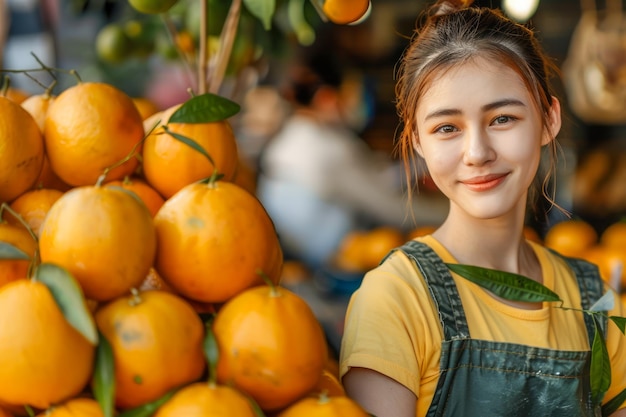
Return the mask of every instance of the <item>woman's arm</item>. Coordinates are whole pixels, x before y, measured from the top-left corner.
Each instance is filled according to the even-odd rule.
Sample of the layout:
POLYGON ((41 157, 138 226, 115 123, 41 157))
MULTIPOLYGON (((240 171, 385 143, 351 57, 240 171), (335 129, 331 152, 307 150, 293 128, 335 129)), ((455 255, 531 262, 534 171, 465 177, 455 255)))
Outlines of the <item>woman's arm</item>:
POLYGON ((612 416, 609 417, 626 417, 626 408, 622 408, 624 409, 621 409, 610 415, 612 416))
POLYGON ((384 375, 372 370, 363 368, 352 368, 343 377, 342 382, 348 395, 362 406, 367 412, 372 414, 377 417, 415 417, 416 413, 416 403, 417 399, 414 393, 394 380, 384 375))

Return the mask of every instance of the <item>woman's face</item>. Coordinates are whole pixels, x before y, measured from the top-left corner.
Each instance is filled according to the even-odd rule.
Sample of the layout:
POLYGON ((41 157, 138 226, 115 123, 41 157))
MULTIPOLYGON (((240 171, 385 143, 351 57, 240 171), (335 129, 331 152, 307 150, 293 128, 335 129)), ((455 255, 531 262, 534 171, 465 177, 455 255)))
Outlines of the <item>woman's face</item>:
POLYGON ((548 144, 560 129, 560 104, 554 98, 550 116, 550 129, 544 129, 542 115, 520 76, 510 68, 501 63, 478 58, 443 72, 435 77, 418 104, 416 119, 418 131, 417 151, 424 159, 434 182, 451 201, 451 210, 459 209, 472 217, 486 219, 499 217, 525 209, 527 191, 538 169, 542 145, 548 144))

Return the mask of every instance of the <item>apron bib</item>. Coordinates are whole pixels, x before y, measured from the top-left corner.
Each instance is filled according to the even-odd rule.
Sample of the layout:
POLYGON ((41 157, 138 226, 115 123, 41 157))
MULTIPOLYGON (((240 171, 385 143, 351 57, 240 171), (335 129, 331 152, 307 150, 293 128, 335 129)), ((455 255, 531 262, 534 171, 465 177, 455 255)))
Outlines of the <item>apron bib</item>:
MULTIPOLYGON (((417 265, 425 280, 437 307, 444 334, 441 350, 440 375, 432 403, 427 413, 427 417, 471 416, 542 417, 546 416, 559 417, 601 416, 601 408, 592 406, 589 379, 590 351, 561 351, 509 343, 471 339, 465 315, 455 283, 448 269, 441 259, 428 245, 415 241, 411 241, 399 248, 417 265)), ((581 291, 582 309, 589 309, 602 294, 603 286, 592 265, 578 260, 565 258, 575 273, 581 291)), ((595 332, 592 318, 584 314, 590 346, 595 332)))

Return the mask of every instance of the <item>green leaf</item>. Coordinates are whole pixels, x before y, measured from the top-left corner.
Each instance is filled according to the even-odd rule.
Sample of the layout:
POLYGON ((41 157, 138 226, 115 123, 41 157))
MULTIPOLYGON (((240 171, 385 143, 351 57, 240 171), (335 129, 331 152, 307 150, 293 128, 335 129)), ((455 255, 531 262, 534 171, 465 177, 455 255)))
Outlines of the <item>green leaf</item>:
POLYGON ((591 353, 591 369, 590 367, 591 390, 592 398, 596 404, 600 404, 611 383, 611 375, 610 360, 607 348, 596 317, 594 315, 595 331, 591 353))
POLYGON ((210 123, 224 120, 236 114, 240 111, 240 106, 236 103, 224 97, 210 93, 206 93, 192 98, 188 100, 171 115, 167 123, 210 123))
POLYGON ((626 335, 626 318, 618 316, 609 316, 610 321, 611 320, 618 326, 622 333, 626 335))
POLYGON ((205 149, 200 146, 197 142, 192 139, 185 136, 171 131, 165 125, 164 127, 165 131, 176 139, 180 141, 189 146, 206 157, 213 166, 215 166, 214 162, 210 155, 206 151, 205 149))
POLYGON ((265 415, 262 409, 256 401, 252 398, 248 396, 248 400, 249 400, 252 407, 254 414, 255 412, 256 417, 265 417, 265 415))
POLYGON ((18 248, 8 242, 4 242, 0 241, 0 259, 5 260, 30 260, 30 256, 18 248))
POLYGON ((622 392, 602 406, 602 416, 609 416, 619 409, 619 408, 626 400, 626 388, 622 392))
POLYGON ((548 288, 537 282, 531 279, 521 275, 498 270, 469 265, 447 263, 448 268, 452 271, 503 298, 509 300, 531 302, 556 301, 561 301, 560 297, 548 288))
POLYGON ((57 265, 50 263, 43 263, 36 269, 34 278, 47 286, 67 321, 91 343, 95 346, 98 342, 98 336, 94 319, 87 307, 81 287, 69 272, 65 269, 57 265))
POLYGON ((305 0, 290 0, 288 5, 287 14, 288 20, 300 44, 306 46, 310 45, 314 42, 316 37, 314 29, 308 23, 304 15, 305 0))
POLYGON ((272 18, 275 12, 276 6, 276 0, 242 0, 247 9, 251 14, 259 19, 262 23, 265 30, 270 30, 271 28, 272 18))
POLYGON ((107 339, 99 332, 99 343, 96 352, 96 356, 94 373, 92 380, 94 397, 98 402, 103 411, 105 417, 113 417, 115 413, 114 405, 115 387, 115 375, 113 351, 107 339))
POLYGON ((154 401, 132 409, 124 412, 117 415, 117 417, 150 417, 162 406, 176 393, 177 389, 175 389, 170 391, 160 398, 154 401))
POLYGON ((205 322, 205 337, 203 342, 203 346, 205 357, 207 361, 209 369, 209 380, 214 381, 216 380, 216 373, 217 365, 219 357, 219 351, 217 341, 213 332, 212 327, 213 319, 211 318, 205 322))

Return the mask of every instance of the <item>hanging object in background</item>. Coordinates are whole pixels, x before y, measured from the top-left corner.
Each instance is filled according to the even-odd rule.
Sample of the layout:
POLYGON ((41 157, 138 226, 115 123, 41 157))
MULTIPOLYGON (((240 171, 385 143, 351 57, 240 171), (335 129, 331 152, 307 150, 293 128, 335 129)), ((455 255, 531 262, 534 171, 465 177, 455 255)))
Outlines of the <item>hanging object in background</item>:
POLYGON ((525 23, 533 16, 537 9, 539 4, 539 0, 503 0, 502 6, 505 13, 512 18, 517 21, 521 23, 525 23))
POLYGON ((622 0, 607 0, 605 10, 598 11, 594 0, 581 0, 582 16, 572 36, 567 57, 562 66, 564 83, 572 112, 585 122, 595 124, 617 124, 626 122, 626 15, 622 8, 622 0))

